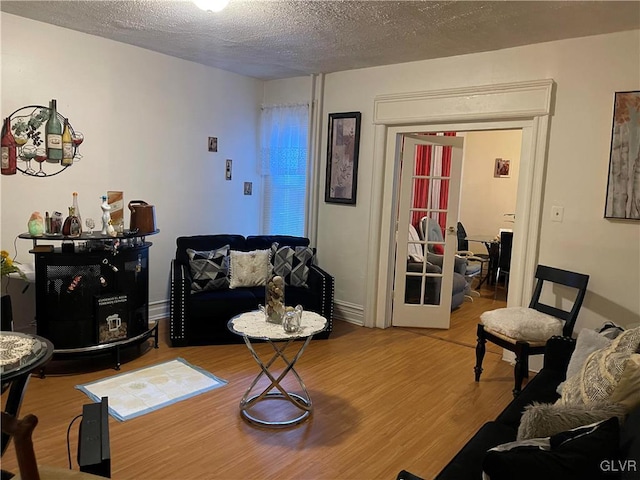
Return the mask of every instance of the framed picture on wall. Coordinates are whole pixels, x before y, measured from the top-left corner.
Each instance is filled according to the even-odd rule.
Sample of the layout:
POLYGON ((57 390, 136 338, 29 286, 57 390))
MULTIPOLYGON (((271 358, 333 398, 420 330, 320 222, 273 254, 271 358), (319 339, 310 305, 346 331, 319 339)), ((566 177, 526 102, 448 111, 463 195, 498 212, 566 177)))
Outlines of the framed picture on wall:
POLYGON ((499 178, 506 178, 510 177, 510 160, 500 158, 496 158, 494 168, 494 177, 499 178))
POLYGON ((329 114, 327 163, 325 197, 327 203, 356 204, 357 178, 361 112, 350 112, 348 113, 337 113, 329 114))
POLYGON ((627 219, 640 220, 640 183, 638 175, 640 171, 640 91, 628 91, 624 92, 615 92, 614 103, 607 190, 605 210, 605 218, 627 219))

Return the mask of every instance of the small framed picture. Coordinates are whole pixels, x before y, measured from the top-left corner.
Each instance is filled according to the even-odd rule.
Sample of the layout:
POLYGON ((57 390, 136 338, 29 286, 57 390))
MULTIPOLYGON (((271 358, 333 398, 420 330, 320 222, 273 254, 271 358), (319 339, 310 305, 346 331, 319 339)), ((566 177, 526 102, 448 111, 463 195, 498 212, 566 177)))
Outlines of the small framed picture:
POLYGON ((225 179, 227 180, 231 180, 232 178, 232 161, 231 159, 227 159, 226 161, 225 172, 225 179))
POLYGON ((217 152, 218 150, 218 141, 217 137, 208 137, 208 151, 211 152, 217 152))
POLYGON ((252 182, 244 182, 244 195, 252 195, 252 182))
POLYGON ((496 158, 495 160, 494 173, 494 177, 499 178, 506 178, 510 177, 510 160, 500 158, 496 158))

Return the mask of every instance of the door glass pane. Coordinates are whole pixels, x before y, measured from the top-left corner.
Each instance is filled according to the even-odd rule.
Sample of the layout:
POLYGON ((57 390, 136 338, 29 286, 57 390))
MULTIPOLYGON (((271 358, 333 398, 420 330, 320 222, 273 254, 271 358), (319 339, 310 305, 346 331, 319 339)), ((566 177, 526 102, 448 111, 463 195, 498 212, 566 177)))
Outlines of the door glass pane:
MULTIPOLYGON (((434 276, 419 274, 421 273, 413 274, 409 270, 406 275, 405 298, 405 304, 426 305, 440 305, 440 293, 441 275, 434 276)), ((419 267, 420 264, 414 264, 411 268, 419 267)))

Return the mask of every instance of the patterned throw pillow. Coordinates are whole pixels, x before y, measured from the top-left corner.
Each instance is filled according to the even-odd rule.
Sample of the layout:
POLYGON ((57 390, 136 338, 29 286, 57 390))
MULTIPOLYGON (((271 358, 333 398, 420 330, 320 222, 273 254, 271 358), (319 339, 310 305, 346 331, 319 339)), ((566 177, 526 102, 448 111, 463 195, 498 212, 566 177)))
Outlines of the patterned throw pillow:
MULTIPOLYGON (((580 372, 565 381, 562 391, 562 396, 559 402, 565 405, 586 405, 595 403, 610 402, 613 394, 617 389, 627 367, 634 368, 634 364, 628 362, 640 345, 640 327, 624 331, 608 346, 594 352, 589 355, 580 372)), ((616 400, 621 403, 622 398, 616 400)))
POLYGON ((230 250, 229 272, 230 282, 229 288, 262 286, 266 286, 266 281, 271 269, 270 258, 271 254, 271 250, 256 250, 248 252, 230 250))
POLYGON ((230 246, 226 245, 216 250, 208 251, 196 251, 192 249, 186 249, 190 260, 190 267, 192 278, 191 293, 227 288, 229 286, 228 273, 228 254, 230 246))
POLYGON ((311 248, 302 246, 292 247, 287 246, 279 247, 277 243, 273 243, 271 250, 272 252, 271 259, 274 275, 279 275, 283 277, 287 286, 302 287, 308 288, 307 282, 310 268, 313 258, 313 251, 311 248))

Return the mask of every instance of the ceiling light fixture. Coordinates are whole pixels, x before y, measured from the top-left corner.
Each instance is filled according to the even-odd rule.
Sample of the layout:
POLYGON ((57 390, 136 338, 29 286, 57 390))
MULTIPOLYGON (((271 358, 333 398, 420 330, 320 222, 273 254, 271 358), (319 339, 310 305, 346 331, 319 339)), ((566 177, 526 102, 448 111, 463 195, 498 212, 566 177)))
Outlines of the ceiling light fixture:
POLYGON ((206 11, 213 12, 219 12, 223 10, 228 4, 230 0, 194 0, 193 3, 201 9, 206 11))

